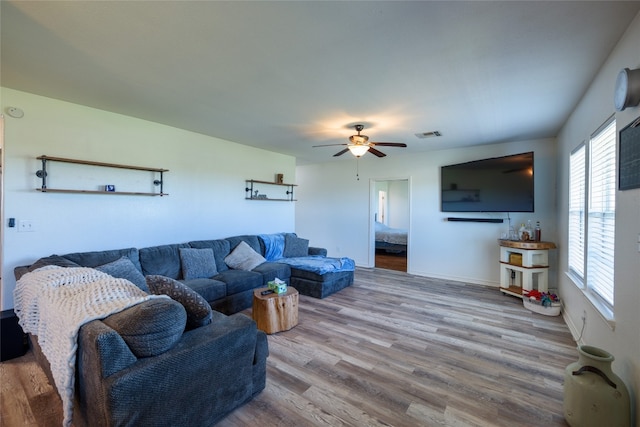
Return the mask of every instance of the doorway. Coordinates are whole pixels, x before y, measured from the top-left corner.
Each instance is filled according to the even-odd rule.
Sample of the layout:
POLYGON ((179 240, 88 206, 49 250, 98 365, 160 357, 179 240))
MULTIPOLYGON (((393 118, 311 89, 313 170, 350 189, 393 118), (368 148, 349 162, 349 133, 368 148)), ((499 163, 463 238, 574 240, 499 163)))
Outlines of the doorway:
POLYGON ((406 272, 408 268, 410 209, 409 179, 373 180, 372 189, 373 193, 371 198, 372 202, 373 220, 372 228, 373 232, 373 251, 374 267, 406 272))

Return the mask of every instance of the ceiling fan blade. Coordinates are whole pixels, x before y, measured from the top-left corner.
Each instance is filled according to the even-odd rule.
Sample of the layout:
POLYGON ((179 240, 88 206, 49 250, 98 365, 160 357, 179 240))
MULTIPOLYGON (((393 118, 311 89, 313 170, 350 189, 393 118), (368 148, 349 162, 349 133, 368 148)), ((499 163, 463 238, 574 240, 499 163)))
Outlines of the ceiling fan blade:
POLYGON ((337 157, 340 156, 345 153, 349 151, 349 150, 350 149, 346 148, 345 149, 333 155, 333 157, 337 157))
POLYGON ((370 153, 380 158, 380 157, 384 157, 387 155, 372 147, 370 147, 368 151, 370 153))
POLYGON ((370 144, 382 146, 399 147, 407 147, 407 144, 403 143, 385 142, 374 142, 370 144))
POLYGON ((349 144, 343 143, 341 144, 332 144, 316 145, 312 146, 313 148, 318 147, 336 146, 345 146, 349 144))

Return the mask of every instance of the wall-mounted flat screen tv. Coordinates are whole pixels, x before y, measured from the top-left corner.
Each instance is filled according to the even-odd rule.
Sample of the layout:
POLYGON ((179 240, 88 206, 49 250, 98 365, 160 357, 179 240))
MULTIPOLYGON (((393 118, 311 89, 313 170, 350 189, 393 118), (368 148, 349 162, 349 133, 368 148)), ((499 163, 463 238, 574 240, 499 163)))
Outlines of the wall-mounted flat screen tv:
POLYGON ((458 164, 449 165, 441 167, 441 212, 534 212, 534 152, 513 155, 485 159, 458 164))

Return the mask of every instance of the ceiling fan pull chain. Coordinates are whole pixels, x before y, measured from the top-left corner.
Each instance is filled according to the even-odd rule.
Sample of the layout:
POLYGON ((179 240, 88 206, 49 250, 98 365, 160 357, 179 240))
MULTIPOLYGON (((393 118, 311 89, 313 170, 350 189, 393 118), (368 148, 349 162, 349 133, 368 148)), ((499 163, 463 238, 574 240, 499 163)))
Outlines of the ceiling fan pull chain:
POLYGON ((359 177, 359 157, 356 157, 356 166, 357 164, 356 176, 358 181, 360 180, 359 177))

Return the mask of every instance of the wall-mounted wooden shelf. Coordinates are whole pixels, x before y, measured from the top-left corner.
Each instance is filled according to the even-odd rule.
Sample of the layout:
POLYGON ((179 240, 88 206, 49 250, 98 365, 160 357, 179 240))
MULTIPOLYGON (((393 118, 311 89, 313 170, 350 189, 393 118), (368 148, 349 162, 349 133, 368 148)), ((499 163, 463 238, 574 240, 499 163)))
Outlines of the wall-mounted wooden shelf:
POLYGON ((169 194, 163 192, 163 176, 164 172, 168 172, 168 169, 144 167, 92 161, 48 156, 43 155, 36 158, 42 161, 42 169, 36 172, 36 176, 42 179, 42 184, 40 188, 35 189, 40 192, 61 193, 90 194, 125 195, 148 196, 166 196, 169 194), (156 173, 160 173, 160 179, 152 181, 154 185, 159 186, 159 192, 142 192, 120 191, 80 190, 82 189, 69 189, 47 188, 47 162, 59 162, 100 167, 115 168, 156 173))
POLYGON ((294 188, 297 184, 280 183, 249 179, 245 181, 246 183, 245 192, 249 194, 244 198, 247 200, 270 201, 297 201, 294 198, 294 188), (267 193, 260 194, 260 190, 258 190, 256 184, 261 185, 274 186, 266 188, 270 188, 271 197, 269 197, 267 193), (279 191, 272 187, 285 187, 284 197, 273 197, 273 193, 279 191))

